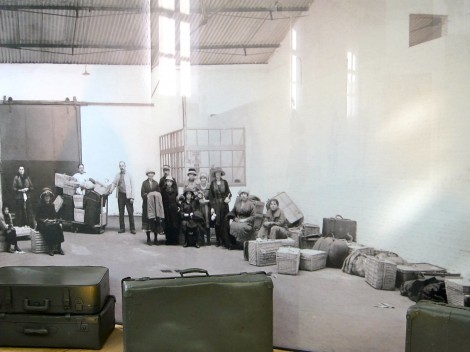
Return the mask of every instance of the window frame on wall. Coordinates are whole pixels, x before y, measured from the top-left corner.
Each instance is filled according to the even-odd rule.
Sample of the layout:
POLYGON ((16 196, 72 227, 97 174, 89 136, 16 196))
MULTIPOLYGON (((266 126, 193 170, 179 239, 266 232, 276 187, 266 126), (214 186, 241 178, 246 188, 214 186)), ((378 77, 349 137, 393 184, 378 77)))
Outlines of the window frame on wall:
POLYGON ((177 180, 179 186, 183 185, 186 178, 186 172, 189 167, 195 167, 198 173, 205 173, 209 175, 212 169, 216 167, 220 167, 224 170, 225 174, 224 178, 228 181, 229 185, 236 186, 246 186, 246 169, 245 128, 198 129, 186 128, 160 136, 160 161, 162 166, 166 164, 170 165, 172 170, 172 174, 177 180))

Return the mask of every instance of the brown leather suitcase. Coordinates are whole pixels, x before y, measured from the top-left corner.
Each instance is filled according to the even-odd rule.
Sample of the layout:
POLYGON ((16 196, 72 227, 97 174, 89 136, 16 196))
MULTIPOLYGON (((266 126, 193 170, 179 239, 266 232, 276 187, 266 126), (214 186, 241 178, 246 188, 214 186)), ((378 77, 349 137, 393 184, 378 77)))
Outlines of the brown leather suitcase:
POLYGON ((109 277, 109 268, 98 266, 7 266, 0 268, 0 313, 29 313, 52 314, 96 314, 100 312, 110 292, 109 277))
POLYGON ((346 239, 352 241, 356 241, 357 223, 356 221, 349 219, 345 219, 340 215, 336 215, 336 217, 324 218, 323 219, 322 234, 325 236, 331 234, 338 239, 346 239))
POLYGON ((100 349, 115 327, 115 297, 109 295, 102 310, 97 314, 77 315, 65 314, 55 315, 33 314, 16 314, 0 313, 0 346, 9 347, 37 347, 60 348, 100 349))

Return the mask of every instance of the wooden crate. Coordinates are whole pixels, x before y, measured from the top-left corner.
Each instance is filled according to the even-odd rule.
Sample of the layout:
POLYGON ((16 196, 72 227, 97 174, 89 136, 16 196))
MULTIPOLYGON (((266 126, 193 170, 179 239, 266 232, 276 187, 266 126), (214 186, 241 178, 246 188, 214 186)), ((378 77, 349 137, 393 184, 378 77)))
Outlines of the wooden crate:
POLYGON ((397 264, 371 256, 367 256, 365 260, 365 278, 366 282, 376 289, 385 290, 395 290, 395 285, 397 269, 397 264))

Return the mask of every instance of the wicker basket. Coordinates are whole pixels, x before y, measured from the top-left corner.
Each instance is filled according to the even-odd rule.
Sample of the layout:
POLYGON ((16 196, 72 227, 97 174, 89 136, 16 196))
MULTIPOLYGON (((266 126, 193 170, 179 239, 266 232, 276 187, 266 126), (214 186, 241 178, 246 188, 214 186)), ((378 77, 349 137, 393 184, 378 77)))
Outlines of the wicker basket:
POLYGON ((76 209, 75 207, 74 212, 74 221, 79 222, 84 222, 84 220, 85 210, 81 209, 76 209))
POLYGON ((248 241, 248 258, 249 264, 257 266, 267 266, 276 264, 276 253, 278 249, 284 246, 294 246, 294 239, 283 239, 281 240, 264 240, 248 241))
POLYGON ((1 232, 0 233, 0 252, 5 252, 9 249, 6 241, 6 237, 3 231, 1 232))
POLYGON ((470 294, 470 279, 445 279, 445 285, 448 303, 459 306, 465 306, 465 296, 470 294))
POLYGON ((304 223, 303 226, 305 235, 320 235, 320 226, 318 225, 308 223, 304 223))
POLYGON ((83 207, 83 195, 73 195, 73 199, 74 205, 75 208, 82 209, 83 207))
POLYGON ((397 269, 397 265, 394 263, 371 256, 367 256, 365 260, 365 278, 366 282, 376 289, 387 290, 395 290, 395 285, 397 269))
POLYGON ((300 249, 292 247, 281 247, 276 253, 276 261, 278 269, 278 274, 296 275, 298 274, 300 261, 300 249))
POLYGON ((318 250, 308 249, 300 249, 300 270, 313 271, 326 268, 327 252, 318 250))
POLYGON ((46 253, 48 250, 47 246, 42 235, 38 232, 34 231, 32 231, 31 238, 31 252, 34 253, 46 253))
POLYGON ((289 236, 294 240, 294 244, 293 247, 299 248, 300 238, 302 236, 303 232, 303 228, 301 227, 294 227, 288 229, 289 233, 289 236))
POLYGON ((75 193, 75 188, 71 186, 64 185, 62 189, 63 190, 63 194, 68 195, 69 195, 73 196, 75 193))
POLYGON ((359 251, 367 255, 374 255, 375 251, 373 247, 366 246, 359 244, 355 242, 348 242, 349 254, 350 254, 355 251, 359 251))

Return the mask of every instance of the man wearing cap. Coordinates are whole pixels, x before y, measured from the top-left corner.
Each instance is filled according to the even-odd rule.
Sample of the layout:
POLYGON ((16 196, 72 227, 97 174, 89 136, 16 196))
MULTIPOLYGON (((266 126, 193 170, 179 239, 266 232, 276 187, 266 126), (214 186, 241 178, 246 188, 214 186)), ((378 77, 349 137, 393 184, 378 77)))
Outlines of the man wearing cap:
POLYGON ((130 230, 132 234, 136 234, 135 228, 134 217, 133 213, 134 213, 133 205, 135 197, 135 190, 132 176, 126 170, 126 165, 124 161, 120 161, 119 164, 120 171, 115 177, 111 185, 110 194, 117 188, 117 194, 119 214, 119 219, 120 229, 117 233, 124 233, 125 231, 124 213, 126 208, 128 213, 130 230))
POLYGON ((186 182, 183 187, 183 189, 187 190, 191 190, 194 194, 201 190, 201 186, 199 180, 196 179, 197 173, 195 168, 189 168, 188 170, 187 177, 188 177, 186 182))
POLYGON ((176 186, 177 182, 175 178, 171 176, 171 169, 169 165, 165 164, 162 168, 163 174, 159 181, 159 186, 161 190, 165 185, 166 181, 166 180, 168 176, 172 177, 175 183, 176 186))

